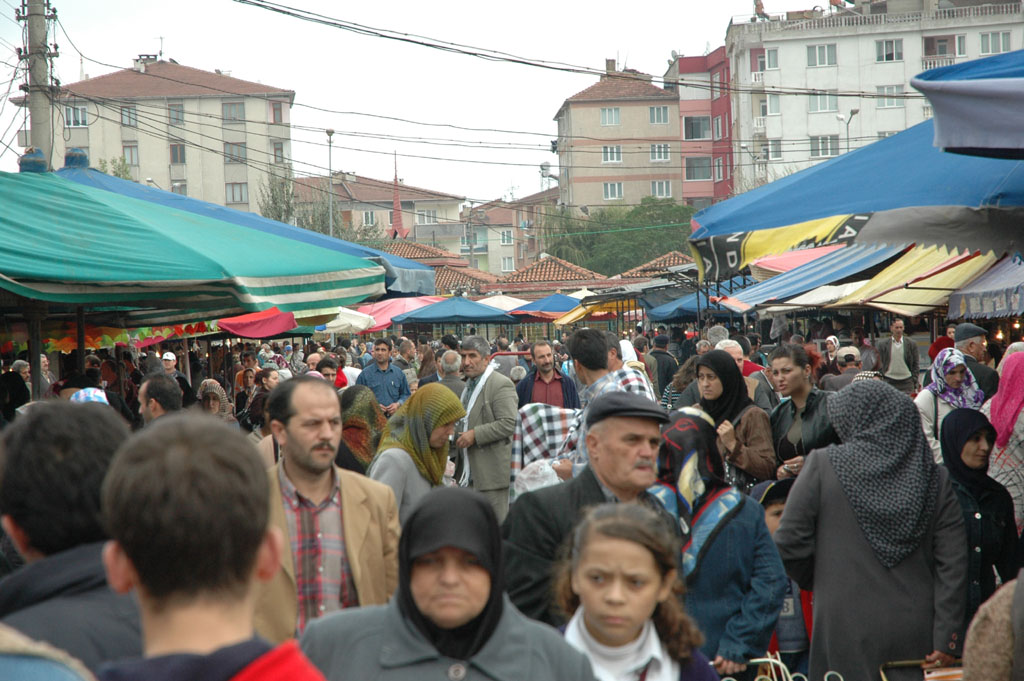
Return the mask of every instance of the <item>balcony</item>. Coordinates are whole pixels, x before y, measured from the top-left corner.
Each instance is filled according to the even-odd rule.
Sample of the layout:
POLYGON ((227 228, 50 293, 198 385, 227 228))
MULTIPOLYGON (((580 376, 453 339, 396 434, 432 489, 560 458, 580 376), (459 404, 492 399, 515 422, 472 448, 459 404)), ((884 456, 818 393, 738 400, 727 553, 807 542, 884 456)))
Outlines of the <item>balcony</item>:
POLYGON ((949 66, 956 63, 956 57, 949 55, 926 55, 922 57, 921 68, 922 71, 940 67, 949 66))
POLYGON ((753 126, 755 134, 765 134, 766 130, 766 116, 758 116, 753 118, 753 126))
POLYGON ((751 73, 751 81, 753 85, 760 86, 764 86, 764 71, 755 71, 751 73))

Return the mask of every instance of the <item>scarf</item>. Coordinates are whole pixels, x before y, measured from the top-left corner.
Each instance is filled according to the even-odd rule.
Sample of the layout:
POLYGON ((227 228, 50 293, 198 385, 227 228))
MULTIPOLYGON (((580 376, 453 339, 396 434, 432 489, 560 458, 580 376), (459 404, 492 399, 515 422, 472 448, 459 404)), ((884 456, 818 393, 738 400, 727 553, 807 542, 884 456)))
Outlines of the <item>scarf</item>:
POLYGON ((695 408, 685 407, 671 413, 669 423, 662 427, 662 438, 658 455, 658 477, 660 485, 653 493, 670 511, 674 510, 682 532, 684 577, 688 580, 694 579, 705 553, 719 531, 733 516, 742 502, 742 496, 726 482, 723 460, 717 449, 717 434, 708 415, 695 408))
POLYGON ((942 422, 940 439, 943 462, 951 477, 969 490, 976 499, 986 490, 1003 487, 987 474, 988 466, 983 469, 974 469, 969 467, 962 461, 961 454, 965 445, 977 432, 985 430, 990 442, 995 439, 995 430, 984 414, 974 409, 958 408, 949 413, 942 422))
POLYGON ((826 356, 829 361, 835 361, 838 351, 841 346, 839 340, 835 335, 830 335, 825 340, 826 345, 825 348, 826 356), (835 349, 831 352, 827 351, 827 344, 830 340, 833 344, 835 349))
POLYGON ((201 382, 199 392, 201 397, 205 393, 211 392, 217 395, 219 399, 220 405, 219 411, 217 415, 220 419, 231 422, 235 422, 230 403, 224 390, 217 380, 213 379, 205 379, 201 382))
POLYGON ((500 531, 492 506, 480 493, 463 488, 439 487, 428 492, 405 521, 402 529, 398 553, 399 580, 395 597, 401 613, 443 656, 459 660, 468 660, 486 644, 497 627, 503 611, 503 566, 500 531), (411 593, 410 584, 414 559, 444 547, 457 548, 472 554, 491 577, 489 599, 481 612, 469 622, 454 629, 442 629, 420 612, 411 593))
POLYGON ((377 450, 377 454, 389 448, 399 448, 407 452, 421 475, 435 487, 441 484, 447 461, 449 445, 447 439, 441 447, 436 449, 430 446, 429 439, 434 429, 455 422, 466 414, 458 397, 447 387, 435 382, 418 389, 396 412, 388 422, 377 450))
POLYGON ((365 470, 375 456, 380 439, 387 423, 387 419, 380 407, 373 392, 368 386, 355 385, 348 388, 342 393, 341 402, 343 421, 342 441, 365 470))
POLYGON ((980 409, 985 399, 984 393, 978 387, 977 382, 969 368, 966 368, 966 361, 961 351, 954 348, 946 348, 939 352, 931 368, 932 381, 926 388, 938 398, 955 408, 980 409), (960 366, 965 366, 964 378, 960 388, 954 389, 946 383, 945 376, 960 366))
POLYGON ((717 399, 711 400, 700 397, 700 407, 714 420, 716 427, 728 419, 736 427, 736 417, 752 403, 748 393, 746 384, 732 356, 724 350, 711 350, 696 359, 696 368, 705 367, 714 372, 722 384, 722 393, 717 399))
POLYGON ((1024 375, 1024 353, 1015 353, 1003 360, 1002 367, 1001 383, 1006 389, 997 391, 991 401, 991 423, 995 427, 997 435, 995 443, 997 447, 1001 449, 1006 447, 1024 406, 1024 375), (1015 385, 1016 389, 1009 389, 1015 385))
POLYGON ((922 540, 935 507, 938 490, 938 476, 932 453, 921 427, 919 412, 910 398, 883 381, 863 381, 852 383, 841 391, 829 394, 826 404, 827 414, 842 443, 818 451, 829 458, 865 538, 884 567, 892 568, 916 550, 922 540))

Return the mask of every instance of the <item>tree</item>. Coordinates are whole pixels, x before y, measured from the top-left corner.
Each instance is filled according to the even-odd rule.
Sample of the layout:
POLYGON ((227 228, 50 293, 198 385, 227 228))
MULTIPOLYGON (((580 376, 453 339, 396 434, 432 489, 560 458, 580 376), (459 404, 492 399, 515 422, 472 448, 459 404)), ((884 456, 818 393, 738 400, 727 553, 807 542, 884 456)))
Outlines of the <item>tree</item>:
MULTIPOLYGON (((326 178, 325 187, 318 189, 307 185, 305 193, 294 204, 294 212, 297 226, 329 236, 331 230, 330 205, 326 191, 326 178)), ((380 227, 376 225, 355 224, 354 211, 342 209, 337 200, 333 203, 333 226, 334 236, 347 241, 373 244, 382 240, 384 236, 380 227)))
POLYGON ((121 157, 113 157, 108 161, 104 159, 100 159, 98 163, 98 167, 101 172, 123 179, 132 180, 131 176, 130 167, 123 156, 121 157))
POLYGON ((260 214, 269 219, 287 223, 291 223, 295 215, 295 202, 294 183, 290 166, 286 166, 280 174, 271 171, 258 187, 258 203, 260 214))

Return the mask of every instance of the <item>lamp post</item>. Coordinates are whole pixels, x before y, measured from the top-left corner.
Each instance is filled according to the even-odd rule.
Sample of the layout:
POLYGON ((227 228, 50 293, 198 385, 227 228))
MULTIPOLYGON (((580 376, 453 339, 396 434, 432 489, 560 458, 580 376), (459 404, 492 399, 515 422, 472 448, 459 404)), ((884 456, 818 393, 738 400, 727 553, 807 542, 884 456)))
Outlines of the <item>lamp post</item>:
POLYGON ((836 115, 838 121, 845 122, 846 132, 847 152, 850 152, 850 143, 849 128, 853 117, 859 113, 859 108, 855 108, 850 110, 848 115, 840 113, 836 115))
POLYGON ((332 160, 332 138, 334 133, 333 129, 327 128, 326 132, 328 140, 329 152, 328 165, 329 163, 328 188, 329 220, 329 233, 330 237, 334 238, 333 217, 333 183, 332 160))

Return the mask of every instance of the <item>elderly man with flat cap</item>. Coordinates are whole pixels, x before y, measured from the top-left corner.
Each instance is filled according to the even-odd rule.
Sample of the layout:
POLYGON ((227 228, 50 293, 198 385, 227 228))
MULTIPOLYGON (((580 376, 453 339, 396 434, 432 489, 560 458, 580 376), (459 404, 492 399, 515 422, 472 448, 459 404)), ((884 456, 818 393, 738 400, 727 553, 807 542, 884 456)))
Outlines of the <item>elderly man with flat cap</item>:
MULTIPOLYGON (((999 387, 999 376, 996 370, 982 363, 986 360, 987 346, 986 337, 988 332, 984 328, 972 323, 961 323, 956 326, 953 339, 955 348, 961 351, 965 358, 967 368, 975 378, 986 402, 995 395, 999 387)), ((930 371, 925 378, 924 385, 928 385, 931 381, 930 371)))
POLYGON ((657 499, 645 491, 656 481, 658 451, 661 439, 660 426, 667 421, 667 415, 658 404, 637 393, 614 391, 598 395, 589 405, 586 440, 590 460, 580 474, 568 482, 529 492, 516 499, 502 528, 505 550, 505 578, 507 591, 514 604, 527 616, 557 626, 565 621, 552 605, 550 576, 560 548, 587 507, 607 502, 642 503, 657 511, 668 527, 678 534, 679 527, 657 499))

